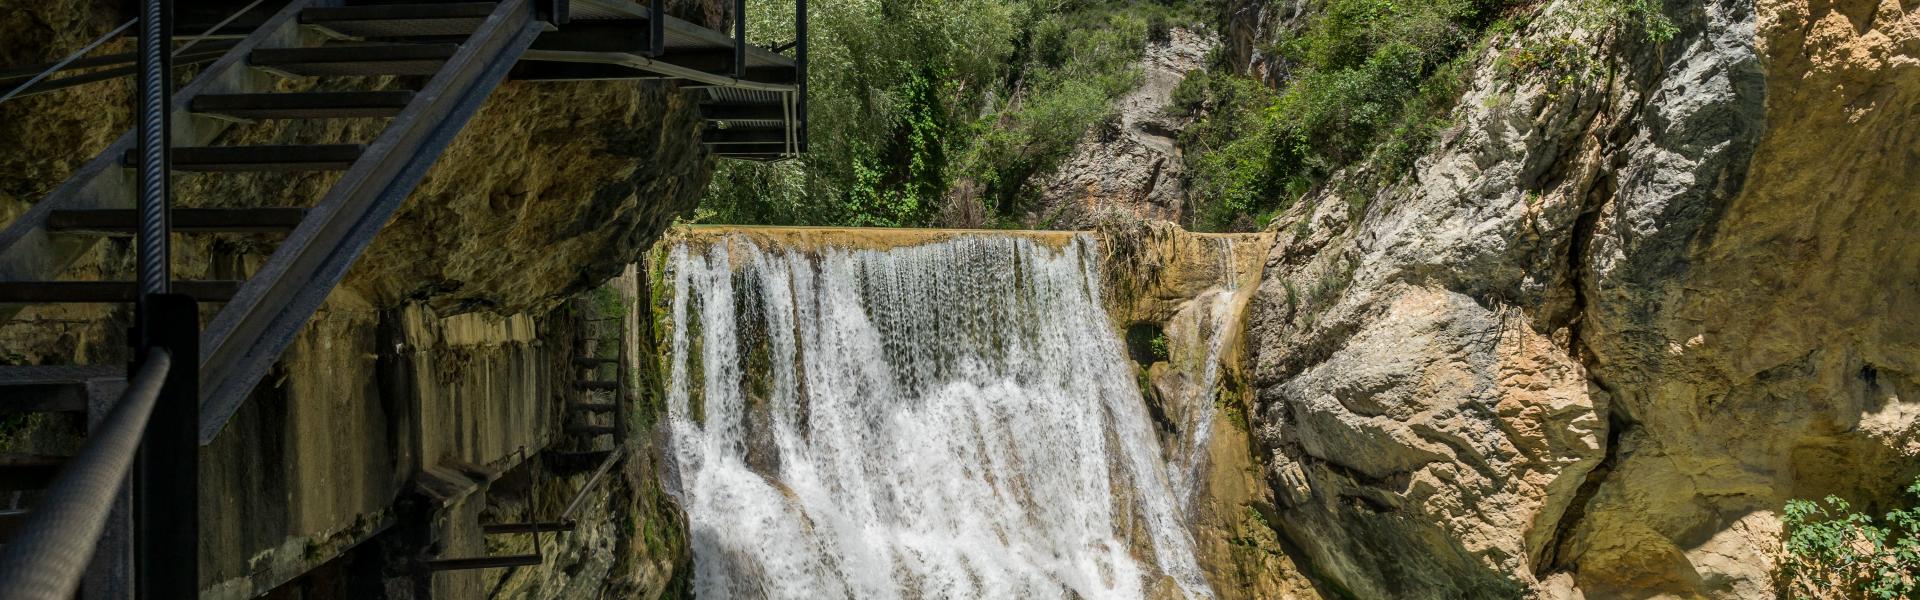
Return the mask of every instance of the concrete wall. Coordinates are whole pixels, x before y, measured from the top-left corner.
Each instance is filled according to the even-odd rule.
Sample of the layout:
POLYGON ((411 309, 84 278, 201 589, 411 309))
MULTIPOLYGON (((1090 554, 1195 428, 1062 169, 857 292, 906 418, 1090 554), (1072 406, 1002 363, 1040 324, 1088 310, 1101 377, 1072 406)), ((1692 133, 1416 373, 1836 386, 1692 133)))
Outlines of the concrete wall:
POLYGON ((498 472, 520 462, 519 449, 538 450, 553 438, 568 360, 566 345, 545 343, 541 335, 566 326, 558 319, 521 314, 506 316, 472 313, 443 318, 419 304, 379 312, 345 290, 336 292, 284 359, 202 457, 202 575, 207 584, 203 599, 253 598, 339 555, 394 524, 393 506, 421 467, 469 462, 498 472))

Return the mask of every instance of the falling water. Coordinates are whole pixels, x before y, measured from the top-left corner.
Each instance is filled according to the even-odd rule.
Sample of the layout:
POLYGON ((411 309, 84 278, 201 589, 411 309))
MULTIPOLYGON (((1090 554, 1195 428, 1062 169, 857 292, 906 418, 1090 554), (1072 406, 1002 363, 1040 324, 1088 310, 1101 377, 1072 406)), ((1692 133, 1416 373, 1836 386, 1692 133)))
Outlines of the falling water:
POLYGON ((1213 597, 1198 569, 1154 433, 1117 337, 1102 310, 1093 242, 1081 237, 1058 249, 1011 237, 969 237, 888 251, 824 249, 816 253, 762 249, 740 237, 700 251, 681 245, 667 259, 673 286, 668 426, 679 496, 689 516, 695 556, 694 586, 700 598, 1120 598, 1213 597))
POLYGON ((1239 274, 1235 271, 1233 238, 1219 237, 1219 287, 1206 292, 1196 299, 1194 306, 1203 312, 1193 314, 1183 325, 1196 329, 1196 335, 1178 336, 1189 342, 1186 346, 1173 349, 1172 359, 1187 373, 1198 372, 1200 377, 1196 385, 1186 386, 1182 405, 1188 407, 1182 426, 1186 443, 1173 457, 1167 473, 1183 510, 1199 491, 1198 481, 1202 476, 1217 408, 1223 359, 1222 354, 1231 335, 1231 322, 1235 315, 1240 297, 1239 274))

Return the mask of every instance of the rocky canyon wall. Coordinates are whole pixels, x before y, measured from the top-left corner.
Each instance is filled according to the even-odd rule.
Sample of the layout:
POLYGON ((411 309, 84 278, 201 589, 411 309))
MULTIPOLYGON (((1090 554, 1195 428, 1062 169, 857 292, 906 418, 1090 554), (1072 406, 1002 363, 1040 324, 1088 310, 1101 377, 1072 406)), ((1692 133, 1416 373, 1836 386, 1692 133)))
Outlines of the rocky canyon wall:
POLYGON ((1528 26, 1481 55, 1448 134, 1401 182, 1361 203, 1330 193, 1307 197, 1276 222, 1266 274, 1250 306, 1248 351, 1257 398, 1254 427, 1279 508, 1273 525, 1301 549, 1306 567, 1348 595, 1373 598, 1770 597, 1785 500, 1836 494, 1883 508, 1920 469, 1920 411, 1913 403, 1920 352, 1920 270, 1915 116, 1920 105, 1920 8, 1896 1, 1711 0, 1666 3, 1679 33, 1661 44, 1581 23, 1582 2, 1551 2, 1528 26), (1501 68, 1500 52, 1539 39, 1570 39, 1593 67, 1571 77, 1526 77, 1501 68))

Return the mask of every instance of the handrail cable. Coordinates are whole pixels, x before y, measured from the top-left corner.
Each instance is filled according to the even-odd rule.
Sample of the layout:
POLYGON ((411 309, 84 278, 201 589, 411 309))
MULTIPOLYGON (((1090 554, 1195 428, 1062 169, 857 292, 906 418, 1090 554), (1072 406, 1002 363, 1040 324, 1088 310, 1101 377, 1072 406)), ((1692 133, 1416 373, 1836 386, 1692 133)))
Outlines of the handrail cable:
POLYGON ((580 488, 575 497, 563 511, 557 520, 563 522, 579 508, 588 494, 606 474, 615 463, 624 455, 625 447, 620 447, 611 452, 603 463, 590 479, 580 488))
POLYGON ((84 56, 108 41, 117 37, 126 30, 138 22, 138 18, 129 20, 91 42, 83 48, 55 63, 44 71, 0 96, 0 103, 11 99, 21 92, 30 88, 35 84, 59 71, 68 64, 84 56))
POLYGON ((124 392, 79 451, 55 477, 14 538, 0 550, 0 600, 71 600, 92 557, 110 512, 133 465, 142 438, 171 367, 171 356, 166 348, 155 347, 124 392))
MULTIPOLYGON (((0 97, 0 103, 10 100, 33 88, 37 84, 66 68, 70 64, 83 57, 107 42, 118 37, 140 20, 136 17, 125 22, 94 40, 79 50, 52 64, 47 68, 26 81, 13 87, 0 97)), ((265 0, 256 0, 234 12, 172 52, 171 56, 178 57, 207 37, 236 20, 247 12, 260 5, 265 0)), ((115 74, 121 76, 133 73, 131 71, 115 74)))
POLYGON ((173 52, 172 56, 177 57, 196 44, 232 22, 242 15, 260 5, 265 0, 255 0, 204 31, 198 36, 194 37, 173 52))

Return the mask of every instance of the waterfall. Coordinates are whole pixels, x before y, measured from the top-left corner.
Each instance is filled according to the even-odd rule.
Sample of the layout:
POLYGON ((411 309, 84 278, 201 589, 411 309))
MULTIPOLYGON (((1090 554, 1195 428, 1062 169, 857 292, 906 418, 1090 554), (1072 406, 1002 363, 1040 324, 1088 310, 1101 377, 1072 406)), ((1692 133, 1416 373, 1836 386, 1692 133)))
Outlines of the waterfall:
POLYGON ((1189 341, 1189 345, 1175 349, 1170 358, 1183 366, 1183 370, 1201 374, 1197 384, 1185 388, 1184 406, 1189 407, 1182 428, 1187 443, 1173 458, 1168 471, 1170 481, 1182 508, 1186 508, 1198 492, 1217 409, 1222 357, 1240 297, 1239 274, 1234 270, 1232 238, 1218 238, 1220 287, 1202 295, 1195 303, 1205 314, 1193 314, 1187 322, 1175 324, 1195 328, 1197 335, 1177 336, 1189 341))
POLYGON ((1119 340, 1102 309, 1095 244, 1084 235, 1058 249, 1018 238, 973 236, 886 251, 825 248, 814 252, 759 247, 741 236, 702 248, 677 245, 665 260, 672 287, 667 430, 674 487, 688 515, 694 553, 694 588, 699 598, 1080 598, 1213 597, 1199 569, 1167 467, 1119 340))

